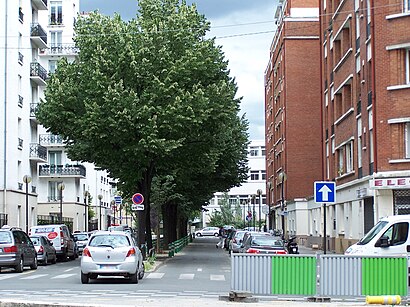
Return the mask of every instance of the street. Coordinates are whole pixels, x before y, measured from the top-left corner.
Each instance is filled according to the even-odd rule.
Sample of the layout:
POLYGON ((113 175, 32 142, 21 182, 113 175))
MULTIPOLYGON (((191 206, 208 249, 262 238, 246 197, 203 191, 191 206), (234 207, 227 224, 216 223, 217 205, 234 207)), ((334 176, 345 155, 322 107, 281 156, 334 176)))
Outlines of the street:
MULTIPOLYGON (((167 305, 171 307, 199 306, 240 306, 244 304, 219 300, 219 296, 227 296, 230 290, 230 278, 231 274, 230 257, 226 251, 214 248, 219 238, 211 237, 197 238, 180 252, 172 258, 167 259, 153 272, 146 272, 145 277, 136 284, 132 284, 122 277, 114 278, 103 277, 84 285, 80 283, 80 259, 47 266, 39 266, 37 270, 30 270, 26 268, 24 272, 19 274, 4 268, 0 274, 0 306, 9 306, 8 302, 23 302, 38 306, 48 303, 69 306, 73 304, 85 306, 95 305, 102 306, 139 306, 154 307, 167 305)), ((251 303, 252 307, 271 306, 280 306, 284 303, 288 306, 353 306, 364 305, 364 302, 306 303, 302 297, 288 301, 284 298, 274 297, 260 298, 259 302, 251 303)))

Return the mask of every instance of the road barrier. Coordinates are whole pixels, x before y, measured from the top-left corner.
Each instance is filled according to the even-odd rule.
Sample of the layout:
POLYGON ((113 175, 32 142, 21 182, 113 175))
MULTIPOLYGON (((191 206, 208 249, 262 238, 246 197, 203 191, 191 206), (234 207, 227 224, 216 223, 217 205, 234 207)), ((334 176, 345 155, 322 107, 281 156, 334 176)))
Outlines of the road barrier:
POLYGON ((338 255, 268 255, 246 254, 232 254, 231 271, 231 290, 240 291, 248 291, 257 295, 286 295, 332 297, 345 298, 384 295, 393 295, 408 296, 407 257, 373 257, 338 255))
POLYGON ((170 243, 169 244, 169 250, 168 255, 169 257, 173 257, 176 253, 180 252, 185 246, 189 244, 190 240, 190 236, 189 235, 177 240, 170 243))

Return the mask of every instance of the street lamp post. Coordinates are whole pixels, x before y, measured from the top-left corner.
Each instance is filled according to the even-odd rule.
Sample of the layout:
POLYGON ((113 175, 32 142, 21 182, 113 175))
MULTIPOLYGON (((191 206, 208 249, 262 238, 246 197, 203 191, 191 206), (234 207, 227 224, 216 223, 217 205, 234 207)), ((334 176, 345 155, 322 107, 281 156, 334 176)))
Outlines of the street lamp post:
POLYGON ((262 199, 262 195, 263 191, 260 189, 257 190, 257 194, 259 197, 259 231, 261 231, 261 213, 262 199))
POLYGON ((26 185, 26 232, 28 235, 29 227, 29 216, 28 218, 29 213, 29 209, 28 194, 28 184, 31 182, 32 178, 30 176, 26 175, 23 177, 23 181, 26 185))
POLYGON ((59 190, 60 194, 60 212, 59 221, 61 225, 62 223, 62 217, 63 213, 62 204, 63 195, 63 191, 65 188, 65 186, 63 182, 62 182, 58 184, 57 189, 59 190))
POLYGON ((246 225, 246 204, 245 200, 242 201, 243 209, 243 218, 244 224, 243 228, 245 229, 246 225))
POLYGON ((88 230, 88 220, 87 216, 88 212, 88 206, 87 201, 89 194, 89 192, 88 191, 84 191, 83 195, 84 195, 84 226, 84 231, 87 232, 88 230))
POLYGON ((287 179, 287 177, 286 173, 282 171, 278 176, 278 178, 281 184, 281 208, 282 214, 281 218, 282 222, 282 234, 283 240, 285 237, 285 220, 284 211, 285 207, 284 196, 284 184, 287 179))
POLYGON ((99 194, 98 197, 99 201, 100 217, 99 221, 100 219, 100 230, 104 230, 102 228, 102 203, 103 195, 99 194))

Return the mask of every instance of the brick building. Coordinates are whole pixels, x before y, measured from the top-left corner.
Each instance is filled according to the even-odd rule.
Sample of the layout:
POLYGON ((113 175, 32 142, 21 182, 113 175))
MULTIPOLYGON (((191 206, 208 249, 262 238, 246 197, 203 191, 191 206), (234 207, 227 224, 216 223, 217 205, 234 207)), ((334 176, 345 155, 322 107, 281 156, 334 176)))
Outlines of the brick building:
POLYGON ((270 50, 270 58, 265 74, 266 160, 267 184, 267 202, 270 207, 270 219, 269 228, 274 229, 287 229, 292 234, 303 235, 296 232, 297 217, 294 210, 290 211, 289 203, 296 207, 299 199, 304 199, 312 194, 313 181, 321 179, 322 175, 321 149, 320 92, 320 58, 319 35, 319 12, 317 0, 290 0, 288 1, 279 1, 275 16, 277 28, 270 50))
MULTIPOLYGON (((337 186, 337 203, 326 207, 328 243, 329 248, 341 253, 351 244, 361 237, 382 217, 388 215, 410 213, 410 98, 409 57, 410 43, 410 0, 321 0, 320 5, 320 29, 322 73, 321 87, 323 116, 323 158, 324 180, 335 181, 337 186)), ((310 218, 320 219, 323 209, 311 203, 310 218)), ((323 232, 322 228, 311 229, 308 234, 319 239, 323 232)))

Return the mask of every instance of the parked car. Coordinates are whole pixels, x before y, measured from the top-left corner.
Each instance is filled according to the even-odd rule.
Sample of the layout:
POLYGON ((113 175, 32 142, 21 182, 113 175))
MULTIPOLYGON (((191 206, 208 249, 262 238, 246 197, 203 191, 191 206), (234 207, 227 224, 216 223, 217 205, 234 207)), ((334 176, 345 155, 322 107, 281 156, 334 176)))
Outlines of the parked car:
POLYGON ((44 236, 37 235, 35 236, 30 236, 30 238, 33 243, 37 253, 37 258, 38 262, 43 264, 46 265, 50 263, 51 263, 55 264, 57 260, 56 250, 55 249, 52 242, 48 240, 48 238, 44 236))
POLYGON ((77 232, 73 234, 73 235, 76 241, 78 252, 80 255, 87 244, 89 239, 89 233, 85 232, 77 232))
POLYGON ((213 236, 218 237, 219 232, 219 228, 217 227, 206 227, 202 229, 195 232, 195 234, 197 237, 206 236, 213 236))
POLYGON ((97 279, 98 276, 123 276, 130 279, 131 283, 138 283, 138 280, 143 278, 145 272, 142 255, 134 239, 128 232, 118 231, 98 231, 92 235, 83 251, 81 259, 81 282, 84 284, 88 283, 90 279, 97 279))
POLYGON ((16 272, 20 273, 23 272, 25 266, 30 266, 31 269, 36 270, 38 265, 36 251, 33 243, 25 232, 18 228, 12 227, 5 225, 0 230, 0 268, 5 267, 14 268, 16 272))
POLYGON ((287 254, 287 251, 284 242, 281 237, 278 237, 269 235, 257 234, 252 234, 244 238, 242 245, 242 251, 247 253, 264 254, 287 254))
POLYGON ((56 249, 57 257, 62 260, 66 261, 68 257, 73 260, 78 256, 75 242, 74 237, 67 226, 63 224, 57 225, 44 225, 34 226, 30 228, 29 235, 43 235, 47 237, 53 244, 54 248, 56 249))
POLYGON ((230 241, 229 242, 228 251, 231 253, 236 253, 240 252, 240 249, 242 244, 242 240, 244 235, 247 231, 243 230, 237 230, 230 241))

